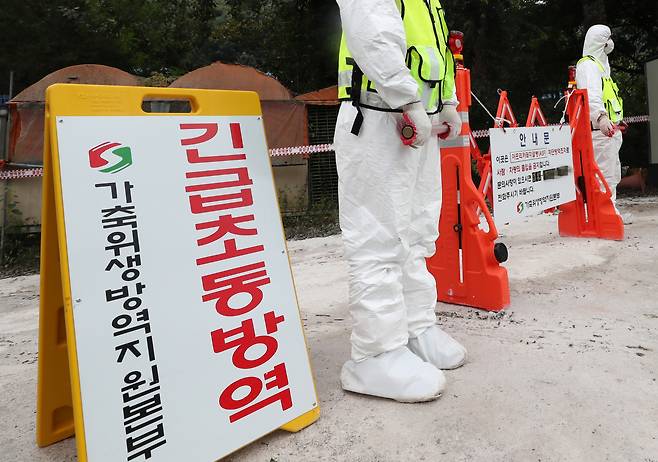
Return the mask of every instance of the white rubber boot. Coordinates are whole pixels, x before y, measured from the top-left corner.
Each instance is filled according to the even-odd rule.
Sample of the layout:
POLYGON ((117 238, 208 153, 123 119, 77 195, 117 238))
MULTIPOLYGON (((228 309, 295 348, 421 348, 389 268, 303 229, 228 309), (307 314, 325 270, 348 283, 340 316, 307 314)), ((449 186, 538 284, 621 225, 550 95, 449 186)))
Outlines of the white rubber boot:
POLYGON ((432 326, 415 338, 410 338, 408 344, 408 348, 421 359, 443 370, 455 369, 462 366, 466 362, 467 356, 467 350, 449 335, 443 331, 437 326, 432 326))
POLYGON ((409 403, 430 401, 439 397, 445 387, 446 382, 443 373, 431 364, 425 362, 411 352, 407 347, 403 346, 395 350, 377 355, 358 362, 351 360, 345 363, 341 372, 341 381, 343 389, 352 392, 386 398, 401 402, 409 403))
POLYGON ((627 212, 625 213, 621 213, 620 215, 622 219, 624 224, 627 225, 633 224, 634 220, 634 217, 632 213, 631 212, 627 212))

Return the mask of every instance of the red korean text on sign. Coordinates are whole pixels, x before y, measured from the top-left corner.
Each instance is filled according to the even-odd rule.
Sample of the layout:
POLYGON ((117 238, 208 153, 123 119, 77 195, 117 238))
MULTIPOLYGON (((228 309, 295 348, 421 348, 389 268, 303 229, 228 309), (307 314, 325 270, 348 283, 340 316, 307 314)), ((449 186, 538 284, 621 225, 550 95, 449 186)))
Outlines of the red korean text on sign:
MULTIPOLYGON (((201 298, 203 302, 213 302, 216 311, 226 323, 238 316, 250 316, 235 327, 217 329, 209 333, 214 354, 231 354, 232 364, 236 369, 248 372, 274 361, 279 345, 275 335, 286 318, 264 307, 264 287, 271 283, 266 264, 261 255, 265 249, 263 245, 249 245, 241 243, 246 237, 258 236, 258 228, 254 213, 253 181, 250 177, 241 124, 232 122, 224 130, 230 138, 232 148, 225 152, 213 151, 213 141, 224 135, 221 125, 214 123, 180 124, 184 136, 180 143, 185 149, 188 164, 196 170, 185 173, 189 184, 186 189, 192 214, 204 218, 194 226, 197 232, 206 232, 198 238, 196 244, 205 251, 204 256, 196 259, 196 265, 205 270, 200 282, 204 292, 201 298), (245 263, 246 258, 252 258, 251 262, 245 263)), ((261 377, 253 372, 235 381, 222 391, 219 398, 219 406, 230 413, 229 422, 235 423, 278 401, 283 411, 292 408, 292 396, 285 363, 278 363, 261 377)))

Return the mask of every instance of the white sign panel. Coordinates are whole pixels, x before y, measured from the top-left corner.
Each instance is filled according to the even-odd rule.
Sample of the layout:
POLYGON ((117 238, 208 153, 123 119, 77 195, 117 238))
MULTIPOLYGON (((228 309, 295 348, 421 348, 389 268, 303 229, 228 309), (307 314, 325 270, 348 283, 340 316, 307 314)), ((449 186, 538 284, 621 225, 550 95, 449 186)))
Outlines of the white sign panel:
POLYGON ((279 215, 261 118, 257 117, 63 117, 56 119, 75 330, 88 460, 92 462, 141 461, 214 461, 315 408, 316 397, 279 215))
POLYGON ((550 208, 576 200, 570 126, 559 127, 558 126, 543 127, 490 129, 492 172, 493 183, 494 219, 497 226, 523 218, 537 215, 550 208))

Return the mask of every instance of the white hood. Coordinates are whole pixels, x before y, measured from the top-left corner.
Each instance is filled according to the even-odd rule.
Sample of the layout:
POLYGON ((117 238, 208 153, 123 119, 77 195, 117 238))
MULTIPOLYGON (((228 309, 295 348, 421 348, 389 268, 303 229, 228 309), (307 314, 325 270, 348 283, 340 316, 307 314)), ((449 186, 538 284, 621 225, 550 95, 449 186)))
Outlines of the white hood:
POLYGON ((608 57, 604 50, 606 42, 611 38, 611 30, 608 26, 602 25, 593 25, 588 31, 584 41, 583 56, 591 55, 598 59, 604 66, 607 75, 610 75, 610 69, 608 57))

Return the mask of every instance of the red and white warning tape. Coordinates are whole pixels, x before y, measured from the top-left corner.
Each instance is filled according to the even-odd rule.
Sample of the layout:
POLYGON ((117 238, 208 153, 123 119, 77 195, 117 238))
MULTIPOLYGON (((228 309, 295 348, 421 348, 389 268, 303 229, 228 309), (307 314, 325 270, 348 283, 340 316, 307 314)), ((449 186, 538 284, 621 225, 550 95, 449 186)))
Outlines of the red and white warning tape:
MULTIPOLYGON (((646 123, 650 121, 650 117, 647 115, 642 115, 638 116, 631 116, 624 118, 624 122, 628 124, 641 123, 646 123)), ((482 138, 489 138, 489 129, 484 130, 478 130, 472 131, 473 136, 477 139, 482 138)), ((555 124, 549 124, 552 125, 557 125, 555 124)))
POLYGON ((638 116, 633 116, 625 117, 624 120, 627 124, 638 123, 646 123, 650 121, 650 117, 647 115, 642 115, 638 116))
POLYGON ((473 136, 477 139, 480 138, 488 138, 489 136, 489 130, 487 129, 483 129, 485 130, 478 130, 472 131, 473 136))
POLYGON ((43 176, 43 168, 30 168, 28 169, 19 169, 0 171, 0 180, 9 180, 18 179, 39 177, 43 176))
MULTIPOLYGON (((322 144, 318 145, 314 145, 287 147, 270 149, 269 152, 270 157, 277 157, 297 155, 306 155, 331 152, 334 149, 332 144, 322 144)), ((18 179, 39 177, 43 176, 43 168, 29 168, 27 169, 17 169, 0 171, 0 180, 11 180, 18 179)), ((638 123, 645 123, 650 121, 649 115, 641 115, 639 116, 630 116, 625 118, 624 121, 629 124, 638 123)), ((485 138, 489 136, 489 129, 483 130, 476 130, 472 132, 475 138, 485 138)))
POLYGON ((275 148, 269 150, 270 157, 297 155, 301 154, 304 155, 312 154, 329 152, 333 151, 333 144, 321 144, 319 145, 314 145, 291 147, 275 148))

